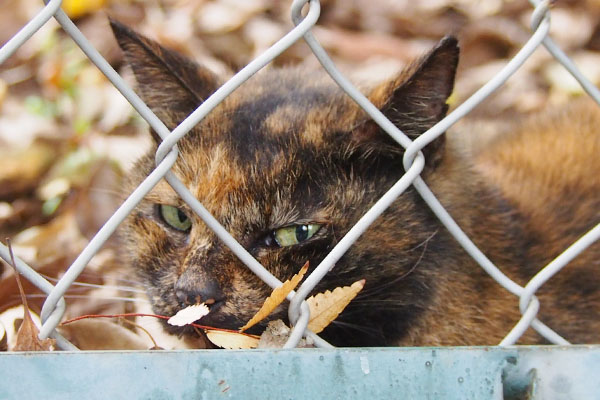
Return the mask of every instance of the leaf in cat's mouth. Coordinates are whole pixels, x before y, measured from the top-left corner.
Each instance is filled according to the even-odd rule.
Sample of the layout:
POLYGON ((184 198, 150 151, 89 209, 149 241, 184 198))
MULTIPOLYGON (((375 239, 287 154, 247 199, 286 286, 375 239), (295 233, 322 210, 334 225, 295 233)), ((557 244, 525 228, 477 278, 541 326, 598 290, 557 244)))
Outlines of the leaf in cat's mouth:
POLYGON ((167 321, 168 324, 175 326, 184 326, 192 323, 200 319, 209 313, 210 311, 208 307, 205 303, 202 303, 189 306, 180 310, 167 321))
MULTIPOLYGON (((217 327, 211 328, 206 326, 199 328, 195 323, 210 313, 209 305, 211 305, 212 313, 205 322, 210 324, 209 320, 217 316, 215 312, 220 303, 213 298, 201 303, 185 307, 167 320, 168 325, 182 327, 191 325, 199 336, 205 336, 211 342, 219 347, 230 348, 252 348, 258 346, 258 336, 242 333, 262 321, 282 303, 290 292, 296 288, 308 270, 309 265, 307 261, 299 272, 276 288, 266 300, 263 305, 245 325, 237 331, 217 327)), ((316 333, 320 332, 335 319, 364 286, 366 280, 362 279, 349 286, 335 288, 334 290, 321 293, 306 300, 310 308, 311 316, 309 323, 309 328, 316 333)))
POLYGON ((295 289, 306 273, 309 267, 309 263, 308 260, 296 275, 282 283, 279 287, 275 288, 269 297, 264 302, 261 308, 256 313, 253 318, 246 323, 239 331, 242 332, 248 329, 264 319, 282 303, 290 292, 295 289))

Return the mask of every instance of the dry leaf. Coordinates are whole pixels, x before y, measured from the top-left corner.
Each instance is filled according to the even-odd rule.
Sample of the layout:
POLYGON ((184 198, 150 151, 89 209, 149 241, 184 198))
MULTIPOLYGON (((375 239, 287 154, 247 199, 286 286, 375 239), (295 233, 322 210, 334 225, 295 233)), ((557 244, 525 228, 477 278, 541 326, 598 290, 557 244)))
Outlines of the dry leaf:
POLYGON ((104 6, 106 0, 66 0, 62 2, 62 7, 66 14, 71 18, 77 18, 87 14, 90 14, 99 10, 104 6))
POLYGON ((7 351, 8 349, 8 336, 3 324, 0 321, 0 352, 7 351))
POLYGON ((357 294, 361 291, 365 283, 364 279, 353 283, 351 286, 335 288, 332 292, 328 290, 311 297, 306 300, 309 306, 311 318, 308 324, 308 329, 315 333, 319 333, 333 321, 344 309, 357 294))
POLYGON ((262 306, 258 311, 240 330, 242 332, 248 329, 264 319, 266 317, 278 306, 282 303, 287 296, 300 282, 307 271, 308 270, 309 262, 307 261, 297 274, 294 275, 291 279, 287 280, 280 286, 274 289, 270 296, 265 301, 262 306))
POLYGON ((152 342, 124 327, 112 321, 99 319, 86 319, 71 324, 60 326, 60 332, 64 336, 81 350, 145 350, 154 345, 152 342))
POLYGON ((257 336, 221 330, 205 330, 207 337, 213 344, 226 349, 246 349, 257 348, 259 340, 257 336))
POLYGON ((88 242, 82 235, 78 227, 74 212, 68 211, 54 218, 48 223, 44 225, 31 227, 23 231, 14 237, 14 252, 27 262, 33 262, 37 265, 47 264, 68 256, 75 258, 83 249, 88 242))
POLYGON ((184 326, 193 323, 209 313, 209 308, 203 303, 189 306, 179 311, 167 321, 169 325, 180 326, 184 326))
MULTIPOLYGON (((202 349, 213 348, 205 335, 187 335, 180 337, 168 333, 164 328, 164 326, 161 320, 154 318, 146 318, 138 317, 135 322, 140 326, 144 328, 154 339, 162 347, 169 350, 178 349, 202 349)), ((135 309, 136 312, 144 314, 153 314, 153 310, 149 302, 137 302, 135 309)))
POLYGON ((16 334, 16 343, 12 351, 51 351, 55 349, 55 340, 50 338, 43 339, 39 339, 39 329, 35 324, 31 316, 30 311, 27 307, 26 301, 24 301, 24 314, 22 322, 16 334))
POLYGON ((60 146, 53 146, 46 143, 36 142, 24 149, 17 149, 5 146, 0 150, 0 198, 13 200, 36 188, 39 184, 44 174, 48 172, 48 168, 59 152, 57 149, 60 146))
POLYGON ((244 24, 254 15, 260 12, 266 7, 266 3, 262 0, 247 1, 241 2, 209 2, 204 4, 201 12, 198 16, 198 25, 202 32, 216 34, 230 32, 238 28, 244 24))
POLYGON ((8 92, 8 86, 6 82, 4 80, 0 79, 0 106, 6 97, 8 92))
POLYGON ((122 180, 122 174, 115 164, 104 158, 95 160, 89 167, 90 171, 84 183, 79 185, 74 206, 74 212, 78 227, 82 234, 89 240, 93 238, 97 232, 112 215, 118 207, 120 202, 114 191, 122 180))
POLYGON ((25 308, 23 323, 21 325, 17 333, 16 344, 12 351, 52 351, 55 347, 55 340, 50 338, 42 339, 38 339, 39 330, 32 320, 28 309, 25 308))
MULTIPOLYGON (((17 332, 23 321, 24 307, 25 306, 20 305, 13 307, 9 308, 0 313, 0 325, 4 327, 6 338, 7 336, 7 345, 9 350, 13 349, 15 345, 17 332)), ((32 312, 31 315, 36 325, 40 326, 41 322, 38 315, 32 312)))
MULTIPOLYGON (((258 348, 283 348, 290 336, 291 330, 282 320, 273 320, 268 323, 266 330, 262 333, 258 344, 258 348)), ((314 348, 314 341, 309 337, 301 339, 295 348, 314 348)))
POLYGON ((11 350, 16 351, 50 351, 55 349, 55 340, 50 338, 43 339, 39 339, 39 330, 33 321, 28 306, 27 301, 20 278, 18 271, 16 271, 14 258, 10 244, 8 240, 8 246, 11 258, 12 265, 16 272, 15 275, 19 289, 22 303, 24 307, 24 314, 23 321, 17 332, 15 347, 11 350))

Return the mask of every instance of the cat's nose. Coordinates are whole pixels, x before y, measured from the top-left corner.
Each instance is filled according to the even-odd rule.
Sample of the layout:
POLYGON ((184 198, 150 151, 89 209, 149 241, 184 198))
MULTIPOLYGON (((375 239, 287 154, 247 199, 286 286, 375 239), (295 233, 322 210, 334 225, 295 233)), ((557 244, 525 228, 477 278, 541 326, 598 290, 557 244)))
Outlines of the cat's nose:
POLYGON ((213 280, 209 280, 200 282, 191 280, 184 276, 175 283, 175 294, 181 305, 192 305, 201 303, 205 303, 209 305, 215 304, 220 302, 224 299, 224 295, 217 281, 213 280))

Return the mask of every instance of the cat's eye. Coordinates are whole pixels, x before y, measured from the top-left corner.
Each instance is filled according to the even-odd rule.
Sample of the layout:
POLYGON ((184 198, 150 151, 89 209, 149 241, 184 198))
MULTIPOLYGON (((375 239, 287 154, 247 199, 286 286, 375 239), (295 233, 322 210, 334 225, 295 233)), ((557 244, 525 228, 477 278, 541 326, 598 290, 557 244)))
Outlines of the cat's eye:
POLYGON ((306 224, 302 225, 293 225, 277 229, 273 231, 273 238, 277 244, 281 247, 296 245, 309 239, 320 229, 321 225, 317 224, 306 224))
POLYGON ((168 205, 159 205, 159 210, 161 218, 171 227, 179 231, 187 232, 191 228, 192 222, 188 216, 180 209, 176 207, 168 205))

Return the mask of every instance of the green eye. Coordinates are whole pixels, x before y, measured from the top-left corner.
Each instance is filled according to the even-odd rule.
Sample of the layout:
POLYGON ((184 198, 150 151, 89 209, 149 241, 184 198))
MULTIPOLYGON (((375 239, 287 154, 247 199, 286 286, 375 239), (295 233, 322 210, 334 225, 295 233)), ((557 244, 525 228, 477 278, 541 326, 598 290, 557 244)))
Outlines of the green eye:
POLYGON ((311 238, 319 229, 322 226, 318 224, 306 224, 304 225, 294 225, 278 229, 273 232, 273 237, 274 239, 280 247, 292 246, 298 244, 311 238))
POLYGON ((160 215, 165 222, 170 226, 175 229, 181 231, 187 231, 191 228, 192 222, 184 212, 180 209, 172 206, 166 205, 159 205, 160 215))

